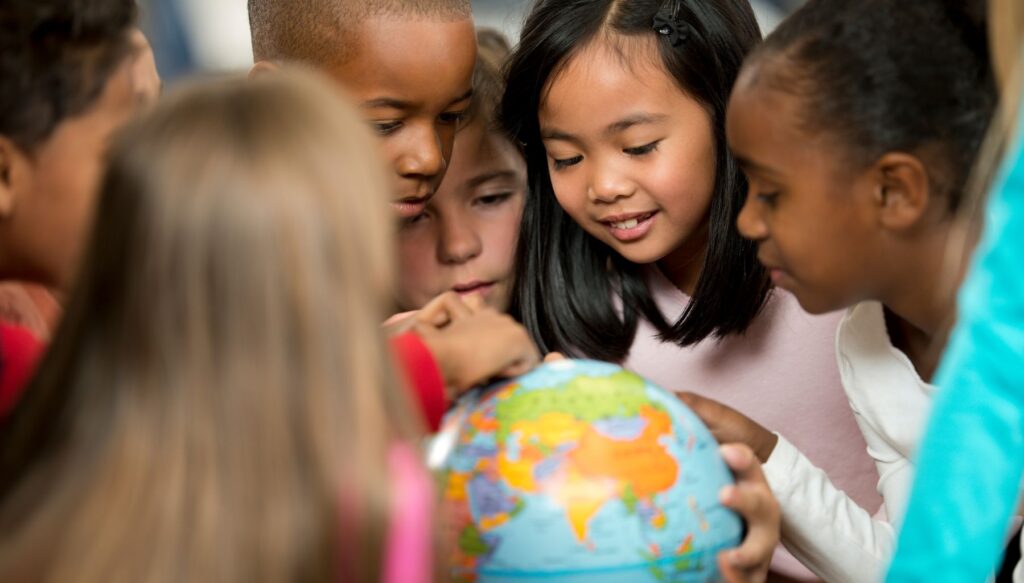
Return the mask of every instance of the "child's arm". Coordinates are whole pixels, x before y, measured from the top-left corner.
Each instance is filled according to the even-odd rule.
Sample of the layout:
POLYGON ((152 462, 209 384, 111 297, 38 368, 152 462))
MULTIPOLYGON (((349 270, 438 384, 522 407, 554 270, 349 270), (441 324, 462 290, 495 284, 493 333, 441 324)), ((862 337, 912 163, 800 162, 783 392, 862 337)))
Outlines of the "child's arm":
POLYGON ((994 195, 988 212, 986 230, 976 264, 962 290, 959 321, 936 381, 940 389, 919 455, 919 472, 913 488, 898 551, 889 574, 888 581, 982 581, 996 569, 1011 515, 1017 504, 1024 463, 1024 263, 1024 161, 1019 143, 1012 166, 994 195))
POLYGON ((409 331, 391 337, 390 342, 391 349, 415 402, 419 406, 428 428, 432 433, 438 430, 448 404, 445 392, 445 382, 440 369, 431 351, 415 333, 409 331))
MULTIPOLYGON (((895 532, 888 522, 873 517, 842 491, 835 487, 827 476, 783 437, 774 434, 735 410, 709 399, 688 393, 679 395, 709 427, 716 438, 723 442, 738 441, 746 443, 764 458, 764 471, 767 481, 781 508, 783 544, 805 565, 822 579, 832 582, 877 581, 894 549, 895 532)), ((900 513, 912 475, 912 466, 855 410, 857 420, 880 475, 879 488, 889 513, 900 513)))

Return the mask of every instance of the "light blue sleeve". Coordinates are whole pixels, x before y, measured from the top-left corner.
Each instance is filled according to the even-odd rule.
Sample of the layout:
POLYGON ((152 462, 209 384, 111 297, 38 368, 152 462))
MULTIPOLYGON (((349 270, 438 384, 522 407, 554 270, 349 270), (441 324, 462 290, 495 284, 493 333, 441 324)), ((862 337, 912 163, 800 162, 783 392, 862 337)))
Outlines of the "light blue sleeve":
POLYGON ((1009 521, 1016 508, 1024 465, 1024 163, 1019 140, 1004 165, 989 202, 985 231, 975 263, 960 294, 960 316, 935 383, 940 388, 918 456, 918 472, 887 582, 983 582, 995 571, 1004 548, 1009 521))

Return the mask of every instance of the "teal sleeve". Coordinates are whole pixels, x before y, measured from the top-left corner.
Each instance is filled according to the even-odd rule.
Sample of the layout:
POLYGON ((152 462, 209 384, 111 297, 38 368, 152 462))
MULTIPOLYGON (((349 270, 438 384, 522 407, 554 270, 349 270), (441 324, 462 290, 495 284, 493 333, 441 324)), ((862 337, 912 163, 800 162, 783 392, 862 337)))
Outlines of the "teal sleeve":
POLYGON ((887 582, 983 582, 995 571, 1003 551, 1010 519, 1017 506, 1024 464, 1024 164, 1019 143, 1011 150, 989 201, 984 234, 975 262, 961 291, 959 319, 936 380, 939 389, 925 436, 918 453, 917 474, 887 582))

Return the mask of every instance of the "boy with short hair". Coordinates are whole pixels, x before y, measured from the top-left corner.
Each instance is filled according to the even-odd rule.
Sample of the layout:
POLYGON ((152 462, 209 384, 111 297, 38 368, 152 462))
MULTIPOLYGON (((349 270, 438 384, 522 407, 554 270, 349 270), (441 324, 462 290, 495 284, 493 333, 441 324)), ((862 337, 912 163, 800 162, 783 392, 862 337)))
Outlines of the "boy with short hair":
MULTIPOLYGON (((395 174, 395 192, 390 204, 404 221, 421 215, 438 188, 449 165, 456 132, 472 102, 472 78, 477 56, 476 36, 469 0, 248 0, 255 63, 251 75, 258 75, 293 62, 319 70, 338 82, 355 101, 380 136, 381 152, 395 174)), ((415 331, 394 335, 393 346, 431 428, 436 429, 450 399, 495 375, 514 375, 530 369, 540 360, 535 346, 522 326, 492 309, 464 304, 453 292, 437 298, 402 326, 415 331)))
POLYGON ((438 187, 450 160, 456 130, 470 104, 472 95, 472 77, 476 56, 476 42, 470 0, 249 0, 248 5, 255 61, 254 74, 292 61, 318 68, 339 82, 357 100, 366 118, 380 134, 383 154, 396 174, 396 195, 392 205, 403 219, 419 215, 438 187))

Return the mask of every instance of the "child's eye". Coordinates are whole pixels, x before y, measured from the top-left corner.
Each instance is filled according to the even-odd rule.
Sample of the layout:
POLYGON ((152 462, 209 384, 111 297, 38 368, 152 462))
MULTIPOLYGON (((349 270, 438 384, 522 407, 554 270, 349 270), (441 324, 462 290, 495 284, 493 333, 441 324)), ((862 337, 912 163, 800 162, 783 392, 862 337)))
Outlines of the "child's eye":
POLYGON ((757 193, 755 196, 757 200, 764 204, 768 206, 774 206, 777 200, 779 193, 777 192, 771 192, 767 193, 757 193))
POLYGON ((375 130, 379 135, 386 136, 391 134, 398 130, 401 127, 402 123, 398 121, 393 121, 391 122, 374 122, 373 125, 375 130))
POLYGON ((567 168, 579 164, 583 160, 583 156, 579 155, 570 158, 562 159, 557 159, 553 158, 553 163, 555 170, 562 170, 567 168))
POLYGON ((463 110, 455 112, 447 112, 443 113, 439 116, 439 120, 446 125, 456 125, 465 120, 466 114, 466 110, 463 110))
POLYGON ((658 140, 642 146, 631 148, 627 148, 623 150, 625 154, 636 157, 645 155, 656 151, 661 141, 662 140, 658 140))
POLYGON ((513 196, 514 192, 504 192, 502 193, 498 193, 481 196, 475 199, 473 203, 483 206, 493 207, 494 206, 498 206, 507 201, 513 196))
POLYGON ((406 218, 402 219, 400 225, 400 229, 409 228, 420 223, 425 222, 428 217, 428 213, 425 211, 413 216, 406 218))

